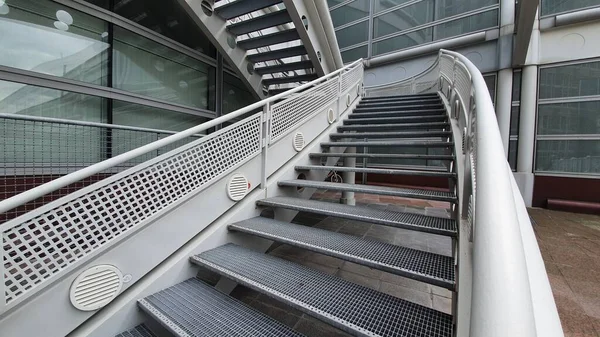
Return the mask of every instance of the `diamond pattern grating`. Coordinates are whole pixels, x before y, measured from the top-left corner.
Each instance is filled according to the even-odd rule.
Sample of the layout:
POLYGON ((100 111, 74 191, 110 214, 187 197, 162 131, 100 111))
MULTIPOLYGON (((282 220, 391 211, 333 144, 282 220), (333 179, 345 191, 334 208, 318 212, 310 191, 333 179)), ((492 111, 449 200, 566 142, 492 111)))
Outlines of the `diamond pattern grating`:
POLYGON ((191 258, 193 262, 213 270, 252 288, 291 305, 350 333, 363 336, 412 337, 422 336, 437 337, 448 337, 452 335, 452 317, 448 315, 344 280, 288 261, 229 244, 203 253, 191 258))

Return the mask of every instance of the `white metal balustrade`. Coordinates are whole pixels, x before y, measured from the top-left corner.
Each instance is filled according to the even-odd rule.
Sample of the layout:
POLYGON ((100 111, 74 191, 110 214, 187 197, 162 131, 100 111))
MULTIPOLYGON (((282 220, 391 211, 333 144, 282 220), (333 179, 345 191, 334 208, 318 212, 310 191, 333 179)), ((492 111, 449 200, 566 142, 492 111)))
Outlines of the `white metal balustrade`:
MULTIPOLYGON (((342 124, 340 117, 357 106, 363 97, 392 96, 398 106, 412 100, 397 95, 434 93, 417 99, 443 101, 447 113, 442 124, 442 133, 447 134, 449 124, 452 132, 443 142, 422 142, 427 146, 438 145, 451 150, 448 176, 456 179, 445 199, 453 205, 457 224, 447 234, 456 238, 455 263, 448 257, 443 264, 449 280, 445 285, 455 291, 454 327, 450 315, 431 315, 429 309, 418 308, 425 318, 437 317, 444 322, 440 335, 449 336, 452 332, 459 337, 508 336, 545 337, 563 335, 544 265, 526 209, 505 157, 491 99, 481 73, 467 58, 457 53, 441 50, 436 61, 422 73, 410 79, 363 89, 363 64, 360 60, 316 80, 200 125, 98 163, 0 202, 0 215, 31 201, 138 157, 171 145, 220 124, 235 121, 232 125, 107 178, 0 225, 3 258, 0 300, 0 312, 18 316, 17 307, 36 311, 32 314, 41 314, 54 304, 49 292, 68 288, 68 280, 108 253, 122 256, 126 245, 140 247, 144 238, 156 233, 174 233, 165 244, 173 247, 132 277, 134 283, 140 280, 142 284, 125 294, 122 303, 133 302, 175 283, 160 280, 159 273, 177 264, 162 262, 169 259, 183 264, 194 251, 191 246, 204 232, 223 237, 235 219, 238 230, 250 232, 263 228, 265 238, 269 228, 282 229, 275 221, 251 220, 256 214, 255 204, 288 205, 289 209, 308 210, 316 203, 306 202, 296 204, 281 191, 269 195, 269 190, 285 186, 308 189, 325 186, 344 191, 371 191, 392 195, 409 195, 425 198, 423 191, 338 183, 322 183, 326 173, 313 175, 313 180, 295 179, 295 170, 317 170, 307 165, 309 154, 304 147, 344 150, 351 142, 327 142, 332 133, 358 120, 368 127, 367 118, 346 119, 342 124), (227 200, 212 194, 215 186, 224 187, 226 178, 243 172, 249 179, 235 181, 238 197, 227 200), (209 204, 203 214, 194 208, 193 197, 209 204), (226 212, 240 204, 239 217, 226 212), (162 221, 160 231, 148 232, 154 224, 162 221), (33 301, 46 302, 38 307, 26 307, 33 301), (153 282, 161 283, 149 291, 144 288, 153 282)), ((219 269, 213 260, 223 254, 246 254, 247 249, 211 242, 191 262, 219 269)), ((361 214, 403 228, 411 227, 431 232, 426 221, 418 224, 380 212, 361 214), (381 214, 391 217, 387 220, 377 219, 381 214)), ((349 331, 368 333, 346 316, 343 322, 319 312, 321 316, 349 331)), ((339 205, 334 209, 321 210, 355 219, 360 216, 360 208, 339 205)), ((411 271, 409 258, 401 272, 416 279, 429 277, 411 271)), ((111 309, 100 312, 101 316, 92 326, 119 311, 116 304, 111 309)), ((417 142, 371 142, 380 146, 408 146, 417 142)), ((240 263, 235 279, 251 284, 240 263)), ((390 117, 390 119, 426 119, 432 116, 390 117)), ((71 329, 84 322, 90 316, 78 316, 71 329)), ((381 106, 383 101, 366 100, 364 106, 381 106)), ((386 297, 386 301, 401 306, 401 300, 386 297)), ((152 305, 144 299, 139 303, 151 311, 152 305)), ((261 253, 252 252, 253 259, 262 260, 261 253)), ((121 264, 144 264, 130 259, 121 264)), ((62 315, 74 318, 66 308, 62 315)), ((324 164, 334 165, 339 156, 324 164)), ((337 308, 342 317, 347 314, 342 308, 337 308)), ((349 245, 347 254, 356 254, 349 245)), ((290 229, 287 235, 293 236, 296 230, 290 229)), ((229 259, 231 266, 239 261, 229 259)), ((289 263, 286 268, 298 270, 289 263)), ((372 265, 377 257, 370 257, 372 265)))

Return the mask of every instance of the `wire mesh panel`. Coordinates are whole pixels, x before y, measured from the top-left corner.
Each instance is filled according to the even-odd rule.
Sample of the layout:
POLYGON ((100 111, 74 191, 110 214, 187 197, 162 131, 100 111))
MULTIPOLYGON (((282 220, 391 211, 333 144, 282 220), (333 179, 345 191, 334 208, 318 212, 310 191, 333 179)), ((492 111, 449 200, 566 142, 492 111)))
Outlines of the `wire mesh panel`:
POLYGON ((363 76, 363 68, 362 64, 360 64, 345 73, 342 73, 341 88, 341 92, 343 93, 352 88, 356 85, 362 80, 363 76))
MULTIPOLYGON (((89 254, 107 245, 172 204, 193 193, 260 153, 261 114, 257 114, 244 120, 168 153, 106 179, 102 182, 88 187, 8 222, 0 226, 2 231, 5 293, 7 303, 13 302, 89 254)), ((171 144, 165 151, 176 144, 171 144)))
MULTIPOLYGON (((136 128, 129 128, 113 125, 94 123, 89 124, 56 120, 47 118, 37 119, 27 116, 16 116, 9 118, 0 118, 0 200, 3 200, 70 173, 176 133, 166 131, 136 128)), ((197 139, 197 137, 188 137, 158 151, 152 152, 120 165, 61 189, 6 213, 0 214, 0 224, 58 198, 143 162, 151 159, 161 154, 197 139)))
POLYGON ((272 106, 272 115, 270 140, 273 142, 277 140, 308 117, 321 110, 338 98, 338 77, 333 77, 326 81, 311 89, 301 93, 297 96, 291 97, 272 106))
POLYGON ((463 63, 457 62, 455 68, 455 87, 458 94, 464 106, 465 111, 468 115, 471 105, 471 77, 467 69, 463 63))

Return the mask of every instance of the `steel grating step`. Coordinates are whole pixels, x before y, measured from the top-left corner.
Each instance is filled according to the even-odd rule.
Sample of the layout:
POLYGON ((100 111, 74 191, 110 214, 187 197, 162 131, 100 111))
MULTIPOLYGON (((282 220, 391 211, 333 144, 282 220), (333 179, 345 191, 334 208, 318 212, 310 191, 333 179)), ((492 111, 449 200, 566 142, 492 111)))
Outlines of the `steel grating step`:
POLYGON ((425 98, 434 97, 438 97, 440 96, 436 93, 430 93, 426 94, 421 94, 399 95, 385 96, 365 97, 361 99, 364 101, 377 101, 381 100, 398 99, 400 100, 404 99, 425 98))
POLYGON ((435 147, 442 148, 448 148, 453 146, 453 142, 449 141, 391 141, 340 141, 338 142, 324 142, 320 144, 322 148, 335 147, 365 147, 369 148, 378 147, 427 147, 431 148, 435 147))
POLYGON ((348 118, 361 118, 384 117, 416 116, 435 115, 445 115, 447 110, 441 109, 432 109, 430 110, 416 110, 400 111, 378 112, 365 112, 355 111, 348 115, 348 118))
POLYGON ((282 0, 255 0, 249 1, 236 1, 228 3, 218 7, 214 10, 219 16, 226 20, 227 20, 265 8, 274 5, 278 4, 282 2, 282 0))
POLYGON ((357 107, 353 110, 356 112, 388 112, 399 111, 416 110, 439 109, 444 109, 444 105, 440 104, 421 104, 417 105, 393 106, 371 107, 357 107))
POLYGON ((156 293, 138 301, 138 305, 148 314, 154 318, 176 336, 204 336, 208 337, 225 336, 262 336, 266 337, 281 336, 302 337, 303 335, 292 330, 283 324, 255 310, 235 299, 196 279, 192 278, 156 293))
POLYGON ((242 21, 238 23, 231 24, 227 26, 227 30, 231 33, 238 36, 244 34, 268 28, 273 27, 292 22, 292 20, 289 14, 286 9, 285 9, 273 12, 242 21))
POLYGON ((434 99, 432 100, 420 100, 412 101, 390 102, 379 102, 375 103, 371 102, 360 102, 357 107, 357 109, 368 108, 378 108, 395 107, 402 108, 406 106, 423 105, 423 106, 434 105, 441 105, 444 103, 438 99, 434 99))
POLYGON ((296 29, 288 29, 290 30, 285 30, 252 38, 242 40, 237 42, 237 45, 241 48, 246 50, 269 46, 301 39, 296 29))
POLYGON ((340 157, 341 158, 370 158, 399 159, 411 159, 434 160, 444 160, 451 161, 455 159, 453 155, 435 155, 413 154, 396 154, 374 153, 342 153, 329 152, 325 153, 309 153, 310 158, 340 157))
POLYGON ((373 101, 369 101, 361 100, 360 105, 369 106, 373 105, 374 106, 378 106, 388 104, 406 104, 422 102, 437 102, 441 103, 442 102, 441 98, 437 97, 429 97, 425 98, 420 98, 398 99, 393 99, 373 101))
POLYGON ((151 332, 144 324, 141 324, 129 330, 123 332, 115 336, 116 337, 156 337, 156 335, 151 332))
POLYGON ((269 51, 268 52, 264 52, 252 54, 246 56, 247 60, 254 63, 258 62, 262 62, 270 60, 281 59, 294 56, 305 55, 307 52, 305 47, 302 45, 300 46, 296 46, 287 48, 283 48, 269 51))
POLYGON ((318 78, 318 76, 315 72, 314 74, 307 74, 285 77, 270 78, 264 79, 262 81, 263 85, 268 86, 276 84, 292 83, 299 82, 307 81, 311 81, 318 78))
POLYGON ((419 122, 442 122, 447 121, 447 115, 440 115, 438 116, 415 116, 393 117, 364 118, 345 119, 343 122, 344 125, 368 124, 377 123, 386 123, 419 122))
POLYGON ((453 237, 457 236, 456 220, 446 218, 427 216, 419 214, 407 213, 384 210, 358 205, 354 206, 329 202, 288 197, 273 197, 257 201, 257 205, 267 207, 281 208, 312 213, 377 224, 387 226, 407 229, 453 237))
POLYGON ((451 131, 425 131, 427 132, 420 131, 416 132, 372 132, 350 133, 334 133, 330 134, 330 139, 342 139, 349 138, 362 139, 385 138, 428 138, 451 137, 452 134, 451 131))
POLYGON ((298 264, 231 244, 228 244, 191 257, 191 261, 244 285, 290 305, 304 312, 354 335, 361 336, 415 337, 419 336, 438 337, 451 337, 453 328, 452 316, 409 302, 298 264))
POLYGON ((299 165, 294 168, 298 171, 326 171, 349 172, 391 175, 400 175, 423 176, 432 177, 455 178, 457 173, 438 170, 419 170, 397 169, 364 168, 358 167, 329 166, 315 165, 299 165))
POLYGON ((296 70, 307 69, 313 69, 312 61, 299 61, 297 62, 292 62, 275 65, 270 66, 258 67, 253 70, 257 73, 261 75, 273 73, 277 73, 296 70))
POLYGON ((398 123, 380 124, 358 125, 346 125, 338 126, 338 131, 383 131, 390 130, 397 131, 403 129, 419 129, 423 130, 444 129, 450 129, 450 124, 447 122, 434 122, 432 123, 398 123))
POLYGON ((384 186, 365 185, 342 183, 337 183, 316 181, 298 179, 294 180, 289 180, 279 181, 277 185, 282 186, 305 188, 312 188, 330 190, 345 191, 372 194, 394 196, 419 199, 441 201, 452 202, 456 202, 457 198, 454 194, 446 191, 429 190, 405 188, 400 188, 384 186))
POLYGON ((454 266, 452 257, 412 249, 374 240, 365 239, 351 235, 300 225, 284 222, 262 217, 256 217, 229 225, 230 230, 238 231, 324 254, 353 262, 384 271, 453 290, 455 285, 454 266))

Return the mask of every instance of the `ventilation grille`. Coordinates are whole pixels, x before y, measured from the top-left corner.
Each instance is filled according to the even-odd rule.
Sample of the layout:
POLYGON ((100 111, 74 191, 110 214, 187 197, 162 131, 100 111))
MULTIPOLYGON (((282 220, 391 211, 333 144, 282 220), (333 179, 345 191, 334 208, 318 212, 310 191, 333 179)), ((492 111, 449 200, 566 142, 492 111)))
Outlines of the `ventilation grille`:
POLYGON ((122 274, 116 267, 109 265, 101 265, 88 269, 79 275, 72 284, 70 291, 70 298, 73 305, 78 309, 84 311, 91 311, 96 310, 104 306, 113 300, 119 293, 122 287, 122 274))
POLYGON ((298 152, 302 150, 303 149, 305 145, 305 141, 303 133, 299 132, 298 132, 294 135, 293 140, 293 145, 294 149, 298 152))
POLYGON ((227 192, 230 199, 234 201, 238 201, 244 198, 248 192, 250 185, 247 179, 244 175, 240 174, 234 174, 229 181, 227 185, 227 192))
POLYGON ((331 124, 335 121, 335 114, 333 110, 333 109, 330 108, 327 113, 327 119, 330 125, 331 124))

